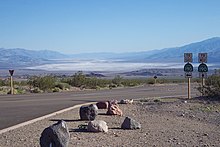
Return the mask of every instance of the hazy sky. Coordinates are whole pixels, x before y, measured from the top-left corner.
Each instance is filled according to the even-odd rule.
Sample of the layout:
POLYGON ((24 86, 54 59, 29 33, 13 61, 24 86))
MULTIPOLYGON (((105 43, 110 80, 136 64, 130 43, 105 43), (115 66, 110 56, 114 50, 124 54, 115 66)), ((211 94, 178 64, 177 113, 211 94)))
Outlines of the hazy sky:
POLYGON ((199 41, 213 37, 220 36, 220 0, 0 0, 0 47, 7 48, 23 48, 35 50, 39 50, 46 49, 58 51, 65 53, 100 52, 123 52, 144 51, 169 47, 181 46, 193 42, 199 41))

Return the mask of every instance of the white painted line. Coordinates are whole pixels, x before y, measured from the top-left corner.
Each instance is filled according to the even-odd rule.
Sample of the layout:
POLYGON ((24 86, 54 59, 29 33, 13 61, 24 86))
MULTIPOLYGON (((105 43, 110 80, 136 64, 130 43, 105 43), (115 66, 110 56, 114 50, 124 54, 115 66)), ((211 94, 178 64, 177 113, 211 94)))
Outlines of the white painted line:
POLYGON ((50 114, 37 118, 30 120, 26 122, 21 123, 7 128, 0 130, 0 134, 16 129, 20 127, 22 127, 26 125, 28 125, 35 122, 42 120, 55 115, 68 111, 72 110, 73 109, 81 107, 83 105, 88 105, 96 103, 97 102, 89 102, 91 103, 87 103, 76 105, 73 106, 62 110, 60 110, 56 112, 54 112, 50 114))

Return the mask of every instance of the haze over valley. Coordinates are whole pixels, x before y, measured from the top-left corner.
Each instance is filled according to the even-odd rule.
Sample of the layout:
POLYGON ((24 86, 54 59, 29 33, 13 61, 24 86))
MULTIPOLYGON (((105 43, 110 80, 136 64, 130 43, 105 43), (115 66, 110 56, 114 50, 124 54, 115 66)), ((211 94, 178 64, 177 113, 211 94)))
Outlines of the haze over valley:
POLYGON ((163 49, 139 52, 115 53, 93 53, 71 54, 67 55, 62 53, 48 50, 42 50, 36 51, 25 49, 8 49, 0 48, 0 59, 1 69, 27 69, 34 70, 57 71, 95 71, 102 72, 106 71, 117 72, 122 72, 138 70, 149 69, 182 69, 184 64, 183 59, 184 53, 189 52, 193 53, 193 63, 196 68, 199 64, 197 60, 198 53, 204 52, 208 53, 208 63, 209 67, 214 69, 219 67, 220 59, 220 37, 215 37, 206 40, 186 45, 180 47, 168 48, 163 49))

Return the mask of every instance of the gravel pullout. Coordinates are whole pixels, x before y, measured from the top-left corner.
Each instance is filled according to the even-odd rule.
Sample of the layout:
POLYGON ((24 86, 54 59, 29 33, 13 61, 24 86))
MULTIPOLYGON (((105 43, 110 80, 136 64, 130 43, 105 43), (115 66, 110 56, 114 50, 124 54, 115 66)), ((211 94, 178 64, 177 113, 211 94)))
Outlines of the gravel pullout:
POLYGON ((76 147, 97 146, 102 147, 110 146, 114 147, 121 146, 131 147, 136 146, 174 146, 172 147, 181 146, 220 146, 220 140, 219 136, 220 132, 220 128, 219 124, 220 120, 220 115, 219 111, 202 111, 198 108, 204 108, 208 105, 197 101, 192 100, 185 103, 180 100, 173 102, 155 102, 150 100, 141 102, 137 101, 133 104, 123 105, 119 105, 123 112, 123 116, 111 116, 105 115, 106 110, 99 110, 99 114, 96 120, 104 120, 107 124, 110 130, 106 133, 95 133, 87 132, 77 129, 79 125, 88 123, 85 121, 79 121, 79 108, 68 111, 22 127, 16 129, 2 134, 0 136, 0 147, 39 147, 39 139, 42 131, 47 127, 62 119, 66 121, 69 129, 70 129, 70 147, 76 147), (129 116, 141 123, 141 129, 133 130, 122 130, 120 127, 126 116, 129 116))

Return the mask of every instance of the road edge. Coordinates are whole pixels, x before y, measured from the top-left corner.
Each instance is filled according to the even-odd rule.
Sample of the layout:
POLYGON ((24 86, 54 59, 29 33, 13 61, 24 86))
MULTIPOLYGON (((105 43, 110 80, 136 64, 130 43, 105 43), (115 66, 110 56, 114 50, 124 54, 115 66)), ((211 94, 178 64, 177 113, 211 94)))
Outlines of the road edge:
POLYGON ((9 131, 25 126, 31 124, 35 122, 40 121, 47 118, 61 113, 72 110, 73 109, 75 109, 81 107, 83 105, 88 105, 96 103, 97 102, 89 102, 91 103, 86 103, 75 105, 71 107, 66 108, 52 113, 39 117, 25 122, 12 126, 4 129, 0 130, 0 134, 2 134, 9 131))

